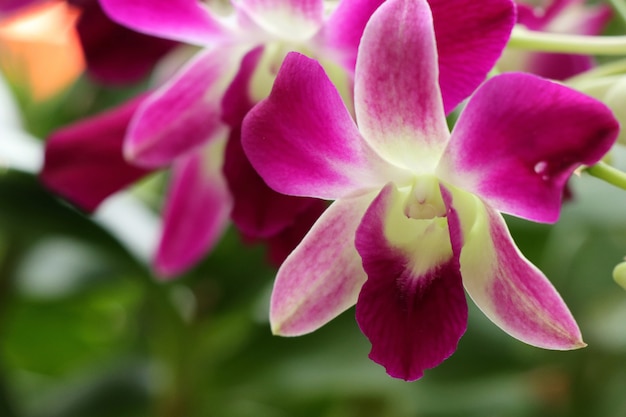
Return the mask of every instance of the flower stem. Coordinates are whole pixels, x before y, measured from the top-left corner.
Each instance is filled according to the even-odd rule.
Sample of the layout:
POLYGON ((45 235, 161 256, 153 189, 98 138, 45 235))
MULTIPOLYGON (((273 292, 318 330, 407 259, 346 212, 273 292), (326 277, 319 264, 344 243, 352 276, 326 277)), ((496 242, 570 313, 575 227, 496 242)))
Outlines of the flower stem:
POLYGON ((600 162, 596 164, 585 169, 585 172, 593 176, 622 189, 626 190, 626 173, 623 172, 603 162, 600 162))
POLYGON ((508 46, 515 48, 537 51, 597 55, 626 55, 626 36, 595 36, 575 35, 534 31, 518 26, 513 29, 508 46))

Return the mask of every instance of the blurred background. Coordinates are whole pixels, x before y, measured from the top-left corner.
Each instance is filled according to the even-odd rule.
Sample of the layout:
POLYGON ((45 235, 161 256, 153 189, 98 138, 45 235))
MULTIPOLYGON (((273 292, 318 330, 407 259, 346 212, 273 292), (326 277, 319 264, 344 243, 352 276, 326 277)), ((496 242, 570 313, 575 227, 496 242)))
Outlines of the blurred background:
MULTIPOLYGON (((512 233, 521 251, 550 277, 578 320, 588 348, 570 352, 553 352, 530 347, 506 335, 484 317, 471 303, 468 329, 455 354, 438 368, 427 371, 423 379, 412 383, 394 380, 367 358, 369 343, 359 330, 352 309, 313 334, 296 338, 272 337, 268 321, 268 305, 275 269, 267 261, 263 246, 247 244, 232 228, 208 257, 180 279, 164 282, 153 277, 147 264, 155 237, 166 174, 154 174, 123 195, 115 197, 92 217, 45 191, 35 175, 41 164, 41 139, 57 128, 120 103, 148 86, 145 78, 120 86, 105 85, 84 72, 85 63, 74 26, 77 15, 65 10, 49 29, 63 39, 26 29, 12 14, 0 21, 0 63, 7 82, 0 94, 0 296, 0 417, 247 417, 410 417, 625 417, 626 409, 626 292, 612 280, 612 269, 626 254, 626 193, 585 175, 570 180, 573 198, 564 206, 561 219, 556 225, 543 225, 507 218, 512 233)), ((616 152, 616 163, 625 168, 624 157, 616 152)))

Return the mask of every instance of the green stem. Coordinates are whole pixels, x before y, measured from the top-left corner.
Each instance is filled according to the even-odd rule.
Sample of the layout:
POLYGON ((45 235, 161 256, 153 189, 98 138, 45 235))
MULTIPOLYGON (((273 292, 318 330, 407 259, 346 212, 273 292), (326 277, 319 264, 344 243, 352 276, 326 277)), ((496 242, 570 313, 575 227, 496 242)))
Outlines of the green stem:
POLYGON ((521 49, 546 52, 552 52, 595 55, 626 55, 626 36, 595 36, 575 35, 534 31, 529 30, 517 25, 513 30, 511 36, 508 46, 521 49))
POLYGON ((603 162, 600 162, 596 164, 585 169, 585 173, 586 172, 591 175, 615 186, 622 189, 626 190, 626 173, 623 172, 603 162))

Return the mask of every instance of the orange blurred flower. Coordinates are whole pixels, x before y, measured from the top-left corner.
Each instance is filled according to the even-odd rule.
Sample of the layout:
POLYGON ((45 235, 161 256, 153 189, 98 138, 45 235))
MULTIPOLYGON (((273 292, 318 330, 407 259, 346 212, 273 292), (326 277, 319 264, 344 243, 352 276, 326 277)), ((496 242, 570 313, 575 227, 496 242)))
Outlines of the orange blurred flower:
POLYGON ((36 101, 46 100, 70 85, 84 70, 85 64, 82 50, 75 24, 80 14, 80 10, 60 0, 56 0, 31 7, 0 21, 0 67, 10 82, 28 89, 31 97, 36 101))

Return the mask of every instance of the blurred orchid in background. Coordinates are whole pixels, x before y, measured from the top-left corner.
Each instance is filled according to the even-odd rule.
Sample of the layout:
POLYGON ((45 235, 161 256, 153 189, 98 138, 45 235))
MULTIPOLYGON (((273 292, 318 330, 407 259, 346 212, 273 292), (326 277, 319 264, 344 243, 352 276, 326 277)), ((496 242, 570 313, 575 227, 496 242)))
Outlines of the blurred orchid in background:
MULTIPOLYGON (((593 5, 586 4, 584 0, 550 0, 547 4, 536 6, 530 5, 521 1, 517 2, 517 23, 529 30, 556 33, 587 35, 600 35, 603 31, 613 15, 611 7, 605 4, 593 5)), ((499 71, 523 71, 532 73, 540 76, 557 80, 564 80, 584 71, 591 69, 594 65, 594 59, 588 55, 578 54, 545 53, 507 50, 503 57, 498 64, 499 71)))
MULTIPOLYGON (((239 145, 239 126, 244 115, 256 102, 267 94, 277 68, 288 50, 297 49, 312 53, 331 69, 346 98, 350 98, 350 83, 357 47, 364 24, 381 1, 344 0, 328 15, 322 1, 311 1, 305 4, 284 0, 269 4, 258 4, 252 1, 235 3, 230 18, 220 17, 203 4, 182 0, 177 8, 180 14, 172 14, 169 8, 154 7, 154 2, 103 1, 103 6, 112 18, 138 31, 206 47, 170 80, 141 103, 133 115, 123 140, 124 154, 128 163, 151 169, 172 165, 174 173, 165 208, 163 233, 155 260, 155 269, 161 276, 176 276, 196 263, 219 240, 232 206, 232 218, 244 236, 251 240, 264 239, 270 243, 272 257, 278 264, 283 260, 325 208, 325 204, 318 200, 287 197, 269 190, 249 165, 239 145), (229 193, 221 173, 222 165, 230 188, 229 193), (274 10, 284 10, 288 17, 276 14, 274 10)), ((512 26, 514 12, 513 3, 508 0, 490 0, 488 11, 466 0, 447 2, 432 0, 442 66, 441 81, 446 109, 451 110, 484 79, 506 43, 506 35, 512 26), (481 30, 482 36, 468 39, 465 33, 481 30)), ((98 196, 81 197, 75 194, 91 186, 77 187, 76 183, 86 180, 80 167, 108 166, 108 157, 116 167, 124 165, 120 155, 110 151, 92 155, 102 161, 84 160, 73 169, 67 161, 79 142, 89 140, 73 128, 52 136, 47 143, 46 162, 41 178, 49 187, 79 203, 88 198, 91 202, 82 206, 90 210, 110 193, 137 180, 134 169, 124 178, 124 169, 115 178, 92 171, 91 175, 110 181, 98 196)), ((93 120, 99 132, 116 132, 115 139, 109 134, 107 149, 112 150, 119 144, 121 131, 114 127, 102 129, 101 120, 124 124, 126 118, 107 117, 93 120)), ((121 110, 110 114, 128 114, 121 110)))

